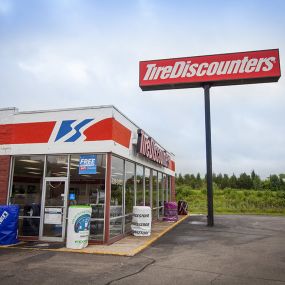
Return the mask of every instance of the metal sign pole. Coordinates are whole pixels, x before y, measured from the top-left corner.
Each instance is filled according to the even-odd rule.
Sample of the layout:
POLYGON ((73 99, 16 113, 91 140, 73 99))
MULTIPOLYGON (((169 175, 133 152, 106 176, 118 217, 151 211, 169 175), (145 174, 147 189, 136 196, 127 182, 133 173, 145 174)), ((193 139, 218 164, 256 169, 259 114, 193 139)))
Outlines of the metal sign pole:
POLYGON ((204 90, 205 112, 205 120, 206 142, 206 153, 207 175, 207 194, 208 214, 207 218, 208 222, 208 226, 214 226, 214 222, 213 203, 213 193, 212 172, 212 160, 211 139, 211 129, 210 108, 210 85, 208 84, 203 85, 204 90))

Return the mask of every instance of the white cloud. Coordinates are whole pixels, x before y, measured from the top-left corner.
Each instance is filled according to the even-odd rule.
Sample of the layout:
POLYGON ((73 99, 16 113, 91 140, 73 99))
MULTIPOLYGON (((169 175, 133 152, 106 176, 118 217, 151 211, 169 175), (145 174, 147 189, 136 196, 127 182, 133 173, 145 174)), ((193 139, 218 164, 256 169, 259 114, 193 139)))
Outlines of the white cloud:
POLYGON ((45 52, 20 62, 19 61, 18 65, 21 70, 29 73, 33 76, 38 80, 44 82, 55 83, 61 81, 68 82, 72 82, 72 84, 88 84, 90 81, 90 77, 88 73, 88 67, 86 63, 82 61, 74 59, 66 58, 61 54, 57 54, 49 52, 45 52))

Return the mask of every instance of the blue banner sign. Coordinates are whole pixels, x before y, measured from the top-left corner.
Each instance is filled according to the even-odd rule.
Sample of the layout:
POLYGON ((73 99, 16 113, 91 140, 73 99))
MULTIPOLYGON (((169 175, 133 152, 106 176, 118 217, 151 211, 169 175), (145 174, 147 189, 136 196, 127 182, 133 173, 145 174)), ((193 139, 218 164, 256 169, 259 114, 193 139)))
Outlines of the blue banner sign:
POLYGON ((96 166, 96 155, 80 155, 79 166, 79 174, 95 174, 97 173, 96 166))

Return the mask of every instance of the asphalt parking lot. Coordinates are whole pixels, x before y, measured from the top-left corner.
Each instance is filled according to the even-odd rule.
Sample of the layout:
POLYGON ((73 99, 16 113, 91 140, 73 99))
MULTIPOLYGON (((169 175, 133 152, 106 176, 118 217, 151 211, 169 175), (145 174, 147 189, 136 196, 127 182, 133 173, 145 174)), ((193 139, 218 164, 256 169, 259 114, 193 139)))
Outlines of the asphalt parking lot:
POLYGON ((13 248, 7 249, 0 249, 0 284, 137 284, 235 284, 277 284, 285 284, 285 217, 255 216, 242 216, 231 215, 227 216, 216 216, 215 227, 209 229, 206 225, 206 216, 191 216, 144 251, 134 257, 107 256, 75 253, 66 253, 35 250, 26 250, 13 248))

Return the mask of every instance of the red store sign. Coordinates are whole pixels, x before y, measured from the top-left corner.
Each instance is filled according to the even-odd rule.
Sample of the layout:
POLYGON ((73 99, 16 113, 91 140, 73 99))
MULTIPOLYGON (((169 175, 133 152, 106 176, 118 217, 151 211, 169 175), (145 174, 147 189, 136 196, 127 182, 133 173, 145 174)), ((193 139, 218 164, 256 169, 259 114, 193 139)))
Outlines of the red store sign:
POLYGON ((239 84, 261 83, 278 81, 281 75, 278 49, 244 52, 192 57, 143 61, 140 62, 140 69, 139 84, 142 90, 152 90, 196 87, 200 87, 205 83, 209 83, 213 86, 219 86, 239 84))
POLYGON ((170 160, 171 158, 167 151, 161 147, 159 145, 154 139, 146 134, 143 130, 139 129, 138 132, 138 136, 137 153, 138 153, 159 164, 164 166, 165 167, 169 167, 170 160))

